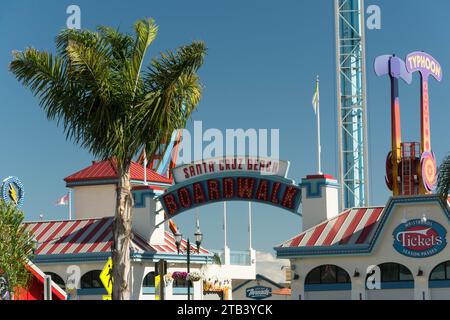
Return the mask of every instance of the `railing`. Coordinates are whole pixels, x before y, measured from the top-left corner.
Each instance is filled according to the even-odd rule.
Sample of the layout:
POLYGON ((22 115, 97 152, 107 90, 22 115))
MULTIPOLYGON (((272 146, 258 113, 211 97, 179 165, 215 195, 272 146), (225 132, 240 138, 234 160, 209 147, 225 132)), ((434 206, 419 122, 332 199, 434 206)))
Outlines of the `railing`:
MULTIPOLYGON (((248 251, 230 251, 230 265, 246 266, 250 266, 251 265, 250 256, 250 252, 248 251)), ((224 250, 214 250, 213 253, 218 255, 222 264, 225 264, 224 250)))

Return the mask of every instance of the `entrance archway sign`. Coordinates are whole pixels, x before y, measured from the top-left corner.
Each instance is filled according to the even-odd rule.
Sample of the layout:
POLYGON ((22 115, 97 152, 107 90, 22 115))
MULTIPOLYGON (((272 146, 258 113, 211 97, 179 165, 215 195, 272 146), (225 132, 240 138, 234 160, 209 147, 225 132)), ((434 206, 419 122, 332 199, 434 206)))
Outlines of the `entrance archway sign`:
POLYGON ((298 210, 301 200, 301 189, 294 181, 286 178, 290 162, 245 156, 246 157, 235 157, 217 158, 194 162, 190 164, 177 167, 173 171, 175 182, 159 199, 169 219, 185 211, 208 204, 227 201, 247 201, 264 203, 281 208, 298 215, 298 210))

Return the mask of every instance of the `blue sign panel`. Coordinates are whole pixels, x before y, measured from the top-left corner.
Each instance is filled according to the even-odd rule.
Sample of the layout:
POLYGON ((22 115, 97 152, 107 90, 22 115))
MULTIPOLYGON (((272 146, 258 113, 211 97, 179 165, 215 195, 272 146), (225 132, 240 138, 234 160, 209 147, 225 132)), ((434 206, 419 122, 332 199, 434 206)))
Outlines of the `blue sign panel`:
POLYGON ((251 299, 260 300, 268 298, 272 296, 272 289, 268 287, 260 286, 254 286, 256 287, 247 288, 246 291, 246 297, 251 299))
POLYGON ((420 219, 412 220, 398 226, 393 233, 394 239, 394 243, 393 245, 396 251, 405 256, 416 258, 426 258, 437 254, 445 248, 447 243, 446 238, 446 229, 440 224, 431 220, 424 221, 420 219))

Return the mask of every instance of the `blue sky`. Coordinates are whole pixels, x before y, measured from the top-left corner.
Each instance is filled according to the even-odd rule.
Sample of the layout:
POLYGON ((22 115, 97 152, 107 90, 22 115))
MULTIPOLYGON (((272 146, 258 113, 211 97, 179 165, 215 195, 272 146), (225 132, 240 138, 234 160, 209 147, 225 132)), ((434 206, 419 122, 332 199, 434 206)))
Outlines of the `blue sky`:
MULTIPOLYGON (((82 11, 82 27, 91 29, 98 25, 112 25, 128 32, 136 18, 153 17, 159 26, 159 35, 149 53, 149 59, 163 51, 198 39, 206 41, 209 52, 200 74, 205 88, 202 101, 192 120, 202 120, 204 128, 253 128, 280 129, 280 158, 291 161, 290 177, 297 181, 316 170, 315 120, 311 105, 315 76, 321 76, 321 105, 324 172, 337 175, 337 147, 333 0, 307 1, 292 0, 270 1, 201 0, 139 1, 106 1, 7 0, 0 3, 0 135, 1 139, 0 178, 14 175, 21 178, 27 192, 24 210, 29 221, 43 214, 47 220, 67 217, 66 208, 53 206, 55 200, 67 191, 62 178, 90 164, 92 156, 65 138, 62 129, 47 121, 31 93, 20 85, 8 71, 12 51, 31 46, 44 50, 54 50, 54 36, 65 26, 67 5, 78 4, 82 11)), ((369 134, 371 205, 384 204, 390 195, 384 182, 385 159, 390 146, 388 79, 375 77, 372 66, 374 58, 379 55, 395 53, 402 57, 415 50, 427 51, 440 61, 444 71, 443 83, 431 82, 431 110, 432 146, 439 163, 450 149, 448 128, 450 92, 450 83, 445 73, 450 67, 450 49, 448 15, 450 4, 449 0, 435 0, 427 2, 416 0, 366 0, 366 6, 373 4, 381 6, 382 30, 367 30, 367 49, 369 134)), ((254 205, 254 248, 271 252, 272 247, 297 233, 302 225, 298 217, 271 207, 254 205)), ((419 141, 419 82, 416 75, 412 86, 401 86, 403 139, 407 141, 419 141)), ((200 209, 201 224, 206 246, 216 248, 222 247, 222 230, 220 205, 212 205, 200 209)), ((229 241, 232 249, 247 249, 246 205, 232 202, 229 206, 229 241)), ((194 233, 194 214, 186 213, 175 219, 186 236, 194 233)))

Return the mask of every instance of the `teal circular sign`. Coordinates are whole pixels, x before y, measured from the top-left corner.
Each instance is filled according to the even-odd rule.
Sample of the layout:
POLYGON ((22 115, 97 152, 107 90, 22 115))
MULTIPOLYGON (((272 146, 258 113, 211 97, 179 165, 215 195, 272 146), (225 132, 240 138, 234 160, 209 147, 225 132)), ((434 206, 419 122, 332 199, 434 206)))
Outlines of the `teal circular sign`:
POLYGON ((15 204, 19 208, 23 207, 24 197, 25 194, 23 185, 20 180, 16 177, 9 177, 5 179, 4 178, 1 192, 1 196, 7 204, 11 203, 15 204))

